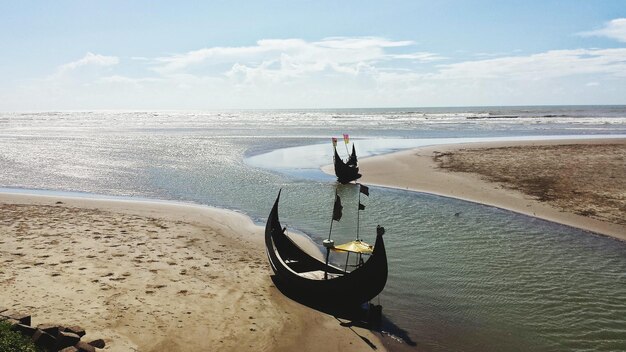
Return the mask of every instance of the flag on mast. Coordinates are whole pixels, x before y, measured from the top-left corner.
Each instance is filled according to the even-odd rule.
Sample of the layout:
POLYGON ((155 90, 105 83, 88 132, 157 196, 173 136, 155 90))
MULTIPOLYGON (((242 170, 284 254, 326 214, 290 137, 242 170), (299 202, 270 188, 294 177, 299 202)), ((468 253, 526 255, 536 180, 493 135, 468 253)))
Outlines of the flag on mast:
POLYGON ((338 221, 341 219, 342 215, 342 209, 343 207, 341 203, 340 197, 337 194, 336 197, 333 209, 333 220, 338 221))
POLYGON ((333 137, 332 138, 332 143, 335 148, 337 145, 337 138, 333 137))
POLYGON ((347 134, 343 134, 344 143, 347 145, 348 143, 349 145, 349 135, 347 134))
POLYGON ((365 209, 365 205, 361 204, 360 202, 359 205, 359 210, 364 210, 365 209))
POLYGON ((369 189, 368 187, 361 184, 360 185, 360 192, 366 195, 367 196, 369 196, 369 189))

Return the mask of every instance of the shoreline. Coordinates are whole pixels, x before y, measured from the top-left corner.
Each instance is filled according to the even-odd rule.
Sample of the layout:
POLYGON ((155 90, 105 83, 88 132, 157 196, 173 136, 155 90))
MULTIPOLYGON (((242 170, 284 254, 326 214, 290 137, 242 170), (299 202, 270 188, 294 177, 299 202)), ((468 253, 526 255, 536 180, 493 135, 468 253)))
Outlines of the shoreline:
POLYGON ((285 297, 272 283, 263 244, 263 229, 246 216, 232 211, 192 204, 154 201, 83 198, 51 195, 0 193, 0 263, 0 305, 31 312, 34 324, 53 323, 80 325, 88 331, 86 338, 104 338, 107 351, 253 350, 290 351, 296 346, 303 351, 316 351, 322 347, 330 351, 358 351, 366 348, 365 339, 385 351, 380 335, 363 328, 345 328, 333 316, 308 308, 285 297))
MULTIPOLYGON (((508 141, 453 144, 420 147, 388 154, 364 158, 359 163, 360 172, 364 175, 359 181, 366 184, 433 194, 496 207, 577 228, 602 235, 626 241, 626 226, 602 221, 563 210, 537 200, 517 190, 506 188, 500 183, 486 181, 478 173, 456 172, 441 169, 433 159, 434 153, 443 154, 465 149, 496 148, 518 146, 574 145, 595 144, 625 143, 626 139, 578 139, 566 140, 558 139, 556 140, 508 141)), ((323 172, 334 174, 332 164, 322 167, 323 172)))

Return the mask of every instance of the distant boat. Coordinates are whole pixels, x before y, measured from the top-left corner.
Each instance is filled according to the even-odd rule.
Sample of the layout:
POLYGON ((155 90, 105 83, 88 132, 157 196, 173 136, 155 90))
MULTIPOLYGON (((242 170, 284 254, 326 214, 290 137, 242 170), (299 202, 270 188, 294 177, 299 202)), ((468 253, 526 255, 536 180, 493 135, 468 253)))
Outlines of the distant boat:
MULTIPOLYGON (((359 172, 358 164, 354 143, 352 148, 352 152, 349 156, 348 160, 344 162, 339 155, 336 148, 337 142, 337 138, 332 138, 334 153, 333 159, 334 163, 334 168, 337 179, 340 183, 345 184, 356 180, 362 176, 359 172)), ((348 145, 349 138, 347 134, 344 134, 344 140, 348 145)))
POLYGON ((346 165, 354 167, 357 167, 357 163, 358 163, 357 157, 355 149, 355 145, 353 144, 352 148, 352 152, 346 164, 346 165))
MULTIPOLYGON (((315 302, 328 306, 354 307, 369 301, 378 295, 383 289, 387 281, 388 271, 387 260, 383 237, 384 231, 383 227, 378 227, 375 246, 366 246, 362 249, 354 246, 338 246, 337 250, 362 253, 371 253, 369 259, 350 272, 324 262, 308 254, 299 247, 285 234, 285 230, 281 225, 278 214, 278 207, 280 196, 280 191, 269 215, 265 230, 265 240, 266 250, 270 264, 277 280, 300 298, 309 302, 315 302)), ((334 249, 334 245, 326 245, 333 241, 325 242, 325 247, 329 250, 334 249)))

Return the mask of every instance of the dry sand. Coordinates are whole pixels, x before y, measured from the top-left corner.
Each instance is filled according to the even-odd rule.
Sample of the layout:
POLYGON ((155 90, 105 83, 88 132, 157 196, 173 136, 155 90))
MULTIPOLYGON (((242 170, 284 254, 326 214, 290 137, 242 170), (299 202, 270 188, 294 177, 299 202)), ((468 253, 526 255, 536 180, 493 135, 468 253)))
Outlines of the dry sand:
MULTIPOLYGON (((363 159, 359 163, 363 183, 431 193, 490 205, 564 224, 593 232, 626 240, 626 139, 565 140, 512 142, 474 143, 426 147, 363 159)), ((324 171, 332 173, 332 165, 324 167, 324 171)))
POLYGON ((262 228, 254 225, 249 218, 237 213, 193 205, 7 194, 0 194, 0 305, 33 314, 33 324, 52 323, 83 326, 88 334, 84 339, 104 338, 107 351, 363 351, 372 349, 385 350, 378 337, 368 330, 356 327, 341 327, 341 320, 298 304, 284 297, 273 285, 262 241, 262 228))

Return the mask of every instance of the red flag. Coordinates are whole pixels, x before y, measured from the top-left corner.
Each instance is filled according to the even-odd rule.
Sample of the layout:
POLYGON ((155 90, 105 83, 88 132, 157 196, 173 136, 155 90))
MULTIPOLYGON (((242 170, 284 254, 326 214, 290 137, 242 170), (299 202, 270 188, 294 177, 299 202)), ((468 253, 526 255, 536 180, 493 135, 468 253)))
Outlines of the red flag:
POLYGON ((332 138, 332 142, 333 146, 335 146, 336 148, 337 142, 337 138, 333 137, 332 138))
POLYGON ((344 143, 347 145, 349 142, 349 135, 347 134, 343 134, 344 143))

